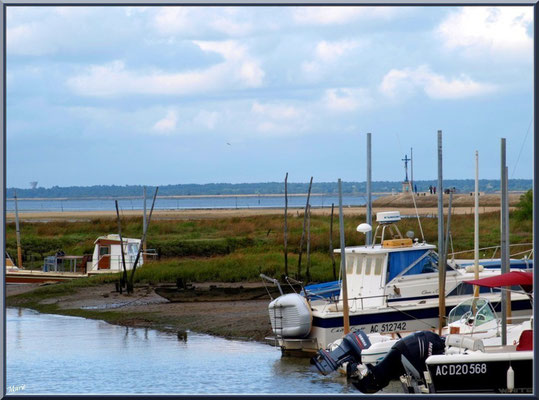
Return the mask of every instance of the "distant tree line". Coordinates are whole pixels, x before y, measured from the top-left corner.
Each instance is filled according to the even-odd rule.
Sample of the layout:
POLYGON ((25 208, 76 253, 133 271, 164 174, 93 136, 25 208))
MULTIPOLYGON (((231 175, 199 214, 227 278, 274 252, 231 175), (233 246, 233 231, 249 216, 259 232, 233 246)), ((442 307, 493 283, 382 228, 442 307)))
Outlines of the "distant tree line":
MULTIPOLYGON (((64 187, 54 186, 50 188, 38 187, 34 189, 7 188, 6 193, 7 198, 12 198, 16 189, 18 198, 68 198, 141 197, 143 190, 143 185, 96 185, 94 186, 76 186, 64 187)), ((190 195, 209 195, 284 194, 284 182, 265 182, 263 183, 241 183, 237 184, 225 183, 197 184, 180 184, 160 186, 159 196, 190 195)), ((372 186, 372 192, 400 192, 402 188, 402 181, 373 181, 372 186)), ((457 192, 465 193, 473 191, 475 186, 474 180, 468 179, 466 180, 444 180, 444 188, 456 188, 457 192)), ((338 194, 337 182, 313 182, 312 193, 317 194, 338 194)), ((366 192, 366 182, 342 182, 344 194, 362 194, 366 192)), ((510 179, 509 184, 509 191, 528 191, 532 186, 532 179, 510 179)), ((500 190, 500 180, 479 180, 479 190, 483 192, 492 193, 500 190)), ((306 193, 308 189, 308 183, 294 183, 288 182, 288 190, 289 194, 300 193, 306 193)), ((430 190, 428 186, 437 186, 437 180, 424 180, 413 182, 419 192, 430 190)))

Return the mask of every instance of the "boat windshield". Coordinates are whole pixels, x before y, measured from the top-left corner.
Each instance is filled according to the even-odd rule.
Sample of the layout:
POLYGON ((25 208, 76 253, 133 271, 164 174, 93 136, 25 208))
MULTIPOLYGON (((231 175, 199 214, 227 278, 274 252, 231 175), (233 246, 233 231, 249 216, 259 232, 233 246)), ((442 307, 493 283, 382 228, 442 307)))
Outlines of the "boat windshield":
MULTIPOLYGON (((393 252, 389 254, 388 265, 388 274, 387 283, 398 276, 405 276, 422 274, 427 273, 433 273, 438 271, 437 267, 438 261, 436 253, 428 250, 414 250, 410 251, 405 251, 393 252)), ((449 265, 447 269, 451 269, 449 265)))
POLYGON ((465 319, 471 322, 472 320, 475 327, 496 319, 496 315, 491 304, 488 300, 479 297, 466 300, 454 307, 450 312, 448 316, 448 325, 465 319))

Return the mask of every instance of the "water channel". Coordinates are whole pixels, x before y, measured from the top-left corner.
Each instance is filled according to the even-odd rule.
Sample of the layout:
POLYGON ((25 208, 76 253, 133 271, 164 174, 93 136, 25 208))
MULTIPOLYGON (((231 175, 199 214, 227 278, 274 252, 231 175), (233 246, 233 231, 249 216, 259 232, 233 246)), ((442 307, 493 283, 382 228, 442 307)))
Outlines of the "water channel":
POLYGON ((309 359, 283 358, 278 350, 266 344, 225 339, 189 332, 186 338, 149 329, 117 326, 100 321, 56 315, 41 314, 29 309, 7 308, 7 394, 120 394, 124 393, 157 394, 360 394, 346 379, 337 375, 325 377, 310 369, 309 359))

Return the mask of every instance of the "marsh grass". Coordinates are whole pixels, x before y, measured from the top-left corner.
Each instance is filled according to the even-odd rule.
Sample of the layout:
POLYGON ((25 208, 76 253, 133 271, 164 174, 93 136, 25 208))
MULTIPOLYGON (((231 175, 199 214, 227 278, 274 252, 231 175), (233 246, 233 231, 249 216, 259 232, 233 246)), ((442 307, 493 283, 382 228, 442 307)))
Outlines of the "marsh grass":
MULTIPOLYGON (((148 248, 156 248, 161 259, 139 270, 137 279, 155 282, 174 282, 179 277, 197 281, 215 280, 232 282, 258 279, 259 272, 278 277, 284 273, 283 238, 283 217, 278 215, 238 217, 192 220, 153 220, 148 231, 148 248)), ((90 221, 70 222, 66 221, 42 223, 21 223, 21 230, 24 266, 41 267, 44 256, 53 254, 59 249, 63 249, 67 254, 80 255, 92 253, 95 239, 99 236, 117 232, 116 220, 110 218, 101 218, 90 221)), ((311 221, 312 281, 322 281, 332 279, 329 251, 329 215, 313 215, 311 221)), ((452 215, 451 228, 454 252, 473 248, 473 215, 452 215)), ((297 270, 297 256, 302 229, 303 213, 293 213, 288 221, 289 272, 292 277, 297 270)), ((485 213, 480 216, 480 247, 498 246, 500 228, 499 213, 485 213)), ((511 213, 510 220, 510 243, 528 243, 532 241, 532 220, 517 220, 511 213)), ((364 245, 364 236, 356 231, 357 225, 365 221, 364 217, 346 217, 345 222, 346 246, 364 245)), ((142 233, 142 218, 122 218, 123 237, 140 237, 142 233)), ((426 241, 437 245, 437 218, 422 218, 421 222, 426 241)), ((405 218, 398 225, 403 236, 408 231, 414 231, 416 237, 422 240, 417 218, 405 218)), ((7 249, 11 255, 16 254, 15 235, 15 223, 8 223, 6 227, 7 249)), ((333 248, 340 248, 338 221, 336 217, 334 229, 333 248)), ((306 257, 302 263, 302 272, 306 267, 306 257)))

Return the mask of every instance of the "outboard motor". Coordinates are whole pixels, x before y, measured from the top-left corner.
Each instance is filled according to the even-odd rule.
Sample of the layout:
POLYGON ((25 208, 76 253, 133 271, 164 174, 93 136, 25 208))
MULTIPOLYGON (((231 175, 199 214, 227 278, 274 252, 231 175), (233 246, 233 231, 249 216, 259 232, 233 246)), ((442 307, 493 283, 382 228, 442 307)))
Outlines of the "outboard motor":
POLYGON ((375 365, 367 365, 366 373, 360 374, 351 381, 355 387, 363 393, 374 393, 382 389, 388 385, 390 380, 397 379, 411 369, 422 371, 426 370, 425 361, 430 355, 443 354, 445 349, 445 339, 430 331, 419 331, 405 337, 394 344, 389 352, 382 361, 375 365), (406 371, 403 364, 404 362, 407 367, 406 371))
POLYGON ((319 350, 317 356, 313 357, 310 362, 324 375, 326 375, 338 369, 343 363, 348 362, 355 365, 361 363, 361 354, 362 350, 370 347, 371 343, 365 332, 361 331, 351 332, 344 337, 341 343, 336 349, 329 351, 323 349, 319 350))

